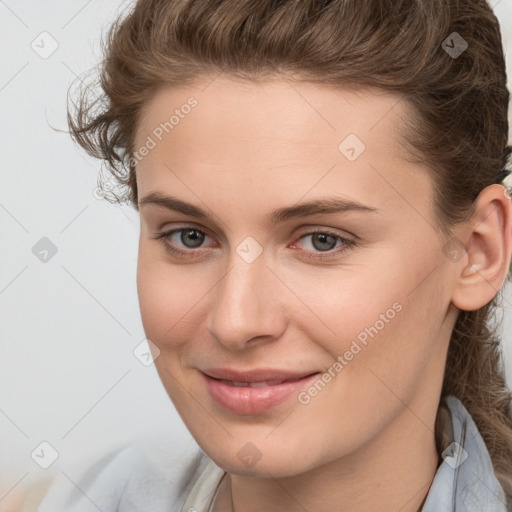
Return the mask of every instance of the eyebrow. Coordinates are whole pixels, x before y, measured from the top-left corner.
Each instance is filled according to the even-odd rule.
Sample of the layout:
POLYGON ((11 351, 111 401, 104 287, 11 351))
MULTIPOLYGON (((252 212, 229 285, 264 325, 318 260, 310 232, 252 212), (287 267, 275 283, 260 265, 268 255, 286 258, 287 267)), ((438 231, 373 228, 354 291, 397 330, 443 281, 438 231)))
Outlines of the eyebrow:
MULTIPOLYGON (((375 213, 380 211, 379 209, 351 200, 333 197, 311 201, 288 207, 284 207, 276 210, 268 215, 267 219, 270 227, 274 227, 277 224, 293 218, 299 218, 321 214, 345 213, 350 211, 365 212, 371 212, 375 213)), ((174 211, 199 218, 208 218, 208 212, 196 206, 171 196, 167 196, 157 192, 151 192, 139 201, 139 207, 144 205, 151 204, 159 206, 174 211)))

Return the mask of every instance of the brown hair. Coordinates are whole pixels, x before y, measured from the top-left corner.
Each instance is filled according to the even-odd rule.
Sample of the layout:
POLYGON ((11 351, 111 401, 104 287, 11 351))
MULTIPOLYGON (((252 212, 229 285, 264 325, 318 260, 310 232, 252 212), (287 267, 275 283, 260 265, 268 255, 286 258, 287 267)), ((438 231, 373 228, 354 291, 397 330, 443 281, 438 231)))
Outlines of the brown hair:
MULTIPOLYGON (((508 93, 500 27, 486 0, 236 0, 139 0, 126 16, 121 16, 112 24, 103 48, 105 59, 100 63, 98 95, 93 86, 84 86, 68 111, 68 122, 73 139, 91 155, 103 159, 109 173, 124 195, 112 190, 108 199, 119 203, 129 201, 138 211, 134 154, 134 134, 140 112, 157 88, 167 85, 183 85, 197 78, 213 77, 224 71, 231 76, 254 81, 286 71, 299 80, 337 87, 374 86, 403 96, 412 113, 405 121, 404 142, 413 160, 428 164, 435 183, 434 209, 437 226, 444 240, 450 243, 452 226, 469 219, 474 212, 475 200, 482 189, 503 179, 512 149, 508 144, 508 93)), ((470 412, 490 452, 496 476, 505 490, 508 505, 512 507, 512 438, 511 395, 505 380, 499 336, 493 324, 501 289, 490 303, 475 311, 460 311, 450 340, 442 394, 457 396, 470 412)), ((440 457, 443 448, 436 423, 436 442, 440 457)))

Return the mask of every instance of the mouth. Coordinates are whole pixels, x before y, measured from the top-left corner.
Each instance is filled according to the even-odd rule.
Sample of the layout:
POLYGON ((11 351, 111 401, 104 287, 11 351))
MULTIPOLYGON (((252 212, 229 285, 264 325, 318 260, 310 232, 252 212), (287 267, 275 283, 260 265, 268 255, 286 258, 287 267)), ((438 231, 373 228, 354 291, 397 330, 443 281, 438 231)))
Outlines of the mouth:
POLYGON ((215 403, 223 409, 236 414, 248 415, 261 413, 273 408, 287 401, 297 394, 319 376, 321 372, 308 372, 292 375, 288 372, 281 372, 272 370, 245 372, 236 372, 225 370, 209 370, 201 372, 205 382, 208 393, 215 403))
POLYGON ((215 379, 227 385, 230 385, 234 387, 264 387, 273 386, 285 383, 294 382, 303 379, 312 375, 316 375, 317 373, 313 374, 310 374, 305 377, 298 377, 284 380, 278 379, 263 381, 248 382, 246 381, 236 381, 221 379, 215 379))
POLYGON ((239 370, 228 368, 208 368, 201 371, 206 375, 214 379, 238 383, 246 383, 250 384, 255 383, 267 383, 271 385, 279 384, 284 382, 297 380, 319 372, 316 370, 308 370, 299 372, 281 369, 266 368, 262 368, 243 370, 239 370))

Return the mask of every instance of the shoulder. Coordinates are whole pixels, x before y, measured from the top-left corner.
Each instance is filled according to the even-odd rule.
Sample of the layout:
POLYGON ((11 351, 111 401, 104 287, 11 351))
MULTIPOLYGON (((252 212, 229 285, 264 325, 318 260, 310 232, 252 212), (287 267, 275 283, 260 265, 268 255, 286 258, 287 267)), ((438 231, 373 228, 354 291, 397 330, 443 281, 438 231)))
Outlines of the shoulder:
POLYGON ((62 470, 55 479, 38 507, 36 512, 96 512, 100 509, 104 512, 135 512, 147 510, 154 512, 164 512, 179 511, 190 490, 207 463, 209 458, 192 442, 186 449, 173 447, 162 437, 155 437, 151 439, 136 439, 133 443, 114 450, 85 467, 76 465, 62 470))

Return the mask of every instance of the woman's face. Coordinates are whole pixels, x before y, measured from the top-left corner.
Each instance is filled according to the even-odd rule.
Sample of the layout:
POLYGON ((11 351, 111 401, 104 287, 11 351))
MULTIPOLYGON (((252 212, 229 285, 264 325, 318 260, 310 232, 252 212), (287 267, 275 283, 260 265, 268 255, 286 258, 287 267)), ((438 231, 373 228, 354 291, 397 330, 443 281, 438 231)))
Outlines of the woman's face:
POLYGON ((399 440, 405 431, 419 430, 432 437, 448 341, 458 310, 450 303, 455 269, 434 227, 432 182, 425 167, 407 162, 398 132, 407 105, 399 97, 365 89, 357 93, 279 79, 265 84, 243 83, 223 76, 191 86, 162 89, 146 106, 136 131, 137 181, 141 223, 137 281, 142 320, 147 338, 153 343, 156 369, 178 412, 201 448, 219 465, 233 474, 291 476, 350 455, 372 456, 369 448, 399 440), (347 208, 335 208, 335 201, 345 201, 347 208), (175 201, 151 201, 150 195, 175 201), (190 204, 182 212, 172 206, 190 204))

